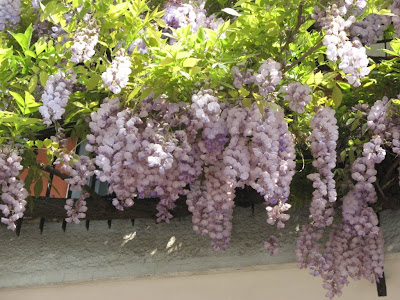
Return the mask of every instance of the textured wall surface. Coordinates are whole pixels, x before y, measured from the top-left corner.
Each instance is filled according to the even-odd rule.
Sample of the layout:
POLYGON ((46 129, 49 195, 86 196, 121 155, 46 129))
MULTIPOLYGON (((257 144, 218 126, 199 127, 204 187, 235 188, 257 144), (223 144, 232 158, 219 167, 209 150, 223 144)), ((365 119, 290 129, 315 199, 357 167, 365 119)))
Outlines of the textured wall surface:
MULTIPOLYGON (((299 270, 294 263, 286 264, 249 267, 238 270, 220 270, 212 272, 208 271, 176 276, 155 276, 98 280, 94 281, 68 283, 53 285, 16 288, 6 288, 0 289, 0 300, 52 300, 91 299, 101 300, 118 299, 151 300, 157 299, 170 300, 262 300, 270 299, 277 300, 329 300, 323 296, 327 292, 322 288, 321 279, 309 275, 303 270, 299 270)), ((400 255, 390 254, 387 258, 387 267, 385 271, 388 293, 387 297, 382 298, 378 297, 375 285, 365 280, 353 282, 343 289, 343 295, 336 300, 398 300, 400 293, 400 277, 395 275, 400 271, 400 255)))
MULTIPOLYGON (((275 229, 265 222, 265 210, 259 204, 253 217, 250 208, 235 208, 234 214, 232 239, 230 246, 225 252, 216 252, 210 248, 210 238, 198 236, 192 229, 190 217, 172 220, 170 224, 156 224, 151 220, 136 220, 134 227, 129 220, 113 220, 111 230, 107 226, 107 221, 92 221, 88 232, 83 224, 68 224, 65 234, 61 229, 61 223, 46 221, 43 236, 38 232, 38 221, 23 222, 20 238, 1 225, 0 230, 0 287, 23 286, 117 277, 165 274, 165 273, 192 272, 224 268, 239 268, 258 265, 267 265, 294 262, 295 239, 297 230, 307 221, 308 215, 306 210, 294 212, 285 229, 281 230, 283 247, 277 256, 271 258, 263 247, 263 241, 271 234, 278 234, 275 229)), ((389 211, 381 213, 381 222, 385 237, 387 252, 400 252, 400 212, 389 211)))

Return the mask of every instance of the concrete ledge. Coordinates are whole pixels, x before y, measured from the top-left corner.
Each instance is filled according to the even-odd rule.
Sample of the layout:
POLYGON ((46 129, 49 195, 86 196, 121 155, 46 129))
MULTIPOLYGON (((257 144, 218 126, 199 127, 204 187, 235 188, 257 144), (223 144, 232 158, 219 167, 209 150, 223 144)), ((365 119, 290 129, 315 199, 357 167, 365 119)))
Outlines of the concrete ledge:
MULTIPOLYGON (((199 236, 192 231, 191 217, 172 220, 170 224, 155 224, 153 220, 140 219, 132 226, 130 220, 116 220, 112 222, 112 227, 108 230, 107 221, 91 221, 89 231, 86 230, 84 223, 68 225, 65 234, 61 229, 61 223, 53 222, 46 222, 42 236, 39 232, 39 221, 23 222, 20 238, 4 227, 0 227, 0 287, 27 286, 110 278, 131 277, 177 273, 188 273, 219 269, 238 269, 260 265, 271 265, 293 263, 297 231, 308 220, 308 210, 292 212, 292 216, 282 234, 283 247, 277 256, 271 258, 263 246, 263 241, 271 234, 276 233, 276 229, 265 223, 266 217, 263 205, 257 205, 253 216, 250 208, 235 208, 231 246, 224 252, 216 252, 210 248, 210 239, 199 236)), ((381 224, 385 238, 385 248, 387 253, 400 252, 400 212, 386 211, 381 214, 381 224)), ((303 276, 308 277, 305 270, 303 276)))

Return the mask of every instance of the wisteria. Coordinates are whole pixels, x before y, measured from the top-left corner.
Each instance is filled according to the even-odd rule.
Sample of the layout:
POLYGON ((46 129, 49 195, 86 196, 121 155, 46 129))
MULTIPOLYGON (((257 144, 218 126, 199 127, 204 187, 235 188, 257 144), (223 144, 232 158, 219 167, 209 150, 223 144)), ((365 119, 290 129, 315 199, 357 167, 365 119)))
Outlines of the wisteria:
POLYGON ((304 113, 305 111, 305 106, 311 101, 310 90, 309 86, 308 85, 304 85, 298 82, 295 82, 281 88, 281 91, 284 95, 284 100, 290 103, 289 104, 290 109, 299 113, 304 113))
POLYGON ((326 12, 322 12, 319 8, 313 16, 318 19, 320 25, 326 32, 323 43, 327 48, 327 52, 326 52, 328 59, 335 62, 340 58, 339 68, 344 72, 349 83, 355 86, 360 86, 360 80, 369 74, 370 70, 368 67, 368 58, 366 54, 366 50, 363 46, 358 38, 349 39, 346 32, 355 21, 357 15, 365 6, 366 1, 356 1, 354 4, 353 1, 346 1, 345 5, 340 4, 342 3, 333 4, 327 8, 326 12))
MULTIPOLYGON (((369 142, 364 144, 362 155, 352 163, 352 177, 355 183, 348 193, 342 198, 342 223, 334 225, 325 246, 321 245, 325 227, 333 223, 333 210, 332 203, 327 199, 336 200, 336 193, 333 189, 330 195, 329 190, 333 188, 335 184, 331 170, 335 165, 337 131, 336 120, 315 123, 322 111, 330 114, 332 119, 334 112, 325 109, 317 112, 311 124, 315 128, 324 128, 325 136, 323 140, 330 141, 328 148, 321 147, 322 134, 313 130, 314 142, 310 147, 315 158, 319 157, 313 164, 320 172, 307 176, 314 181, 315 190, 310 210, 314 222, 308 225, 304 225, 298 239, 296 253, 300 268, 309 268, 314 276, 321 276, 324 281, 323 287, 328 290, 326 296, 331 299, 335 296, 341 296, 342 288, 349 283, 348 278, 359 279, 363 277, 369 280, 379 280, 383 274, 383 240, 381 231, 378 225, 378 219, 373 209, 368 204, 376 203, 377 197, 373 183, 376 181, 376 173, 375 164, 382 162, 386 153, 382 147, 383 141, 379 136, 374 136, 369 142), (322 174, 330 179, 330 187, 320 179, 322 174), (324 155, 320 157, 319 153, 330 153, 330 157, 324 155), (320 201, 321 195, 325 196, 326 200, 320 201), (325 128, 320 126, 327 124, 325 128)), ((371 109, 368 116, 369 124, 374 124, 372 128, 377 129, 382 115, 382 103, 384 107, 386 99, 371 109)), ((381 126, 379 130, 385 129, 381 126)))
POLYGON ((60 120, 65 112, 65 107, 67 106, 68 100, 72 91, 72 86, 76 80, 76 74, 67 74, 71 72, 58 71, 57 73, 49 76, 43 93, 41 97, 41 101, 43 104, 39 109, 40 112, 43 118, 43 123, 49 126, 58 120, 60 120))
POLYGON ((184 3, 180 0, 171 0, 166 3, 165 7, 164 7, 166 11, 163 17, 164 20, 168 26, 175 29, 186 26, 190 25, 191 29, 195 32, 201 27, 204 27, 212 29, 216 29, 223 21, 222 19, 218 19, 213 15, 207 16, 207 12, 204 7, 205 5, 205 1, 194 1, 191 3, 184 3))
POLYGON ((264 96, 265 96, 269 93, 274 91, 276 86, 279 84, 282 78, 281 64, 279 63, 270 58, 263 62, 262 62, 258 70, 258 73, 254 75, 254 80, 255 84, 259 87, 259 93, 264 96))
POLYGON ((83 19, 84 24, 74 33, 73 38, 73 44, 71 47, 71 61, 77 64, 81 62, 88 61, 95 53, 95 49, 94 49, 98 42, 99 28, 95 19, 88 13, 83 19))
POLYGON ((119 94, 123 88, 125 88, 127 84, 129 79, 129 75, 131 72, 131 62, 129 57, 125 55, 125 51, 121 48, 116 54, 115 58, 113 60, 111 65, 101 76, 104 83, 114 94, 119 94))
POLYGON ((391 19, 389 16, 373 14, 371 14, 361 21, 352 24, 349 30, 352 37, 358 37, 362 43, 366 45, 370 45, 377 42, 383 35, 384 31, 391 21, 391 19))
POLYGON ((392 22, 394 26, 396 33, 399 34, 400 32, 400 1, 398 0, 393 0, 392 4, 389 7, 389 8, 394 15, 393 17, 392 15, 392 22))
POLYGON ((235 88, 239 89, 241 88, 243 84, 250 84, 254 83, 254 78, 253 74, 254 70, 250 69, 246 69, 245 71, 243 66, 236 66, 232 67, 231 72, 234 78, 233 83, 233 84, 235 88))
POLYGON ((6 27, 10 26, 14 26, 20 22, 21 6, 21 1, 19 0, 0 0, 0 32, 4 30, 5 30, 6 27))
MULTIPOLYGON (((241 199, 239 188, 260 195, 266 225, 273 226, 273 232, 265 237, 264 247, 271 256, 279 253, 292 206, 309 205, 309 218, 305 224, 299 224, 296 256, 300 267, 321 278, 328 298, 339 296, 351 279, 379 280, 383 275, 383 239, 376 211, 394 205, 386 194, 397 195, 400 148, 400 95, 395 99, 399 59, 377 60, 370 67, 366 49, 395 29, 388 55, 397 57, 400 28, 400 1, 335 0, 310 3, 302 1, 291 3, 260 1, 152 0, 148 1, 20 1, 0 0, 0 220, 14 231, 23 217, 26 205, 49 200, 48 194, 63 180, 64 189, 75 192, 63 202, 66 222, 78 223, 85 219, 91 197, 122 211, 140 203, 154 207, 138 214, 168 223, 186 207, 192 221, 193 231, 211 242, 211 247, 217 251, 226 250, 232 238, 234 205, 254 205, 252 199, 241 199), (43 171, 60 178, 50 182, 44 196, 43 171), (85 145, 84 155, 73 152, 81 142, 85 145)), ((117 214, 138 213, 135 209, 117 214)))
POLYGON ((339 135, 337 123, 334 110, 330 108, 321 108, 315 115, 310 122, 313 130, 310 137, 311 147, 311 152, 314 158, 313 165, 319 173, 310 173, 307 177, 313 181, 313 186, 315 189, 313 193, 313 199, 310 207, 310 211, 314 222, 313 226, 320 228, 331 225, 333 221, 333 210, 332 205, 336 200, 337 195, 335 185, 334 175, 332 171, 336 165, 336 145, 339 135))
POLYGON ((61 164, 61 169, 68 173, 71 178, 65 180, 69 185, 69 189, 72 191, 77 191, 81 193, 79 199, 67 199, 64 208, 66 209, 68 217, 65 220, 70 223, 73 222, 77 224, 80 223, 80 218, 85 218, 87 209, 85 200, 89 195, 83 188, 88 182, 88 178, 94 175, 95 166, 94 165, 93 160, 86 156, 80 155, 79 159, 72 157, 74 156, 65 152, 54 164, 61 164))
POLYGON ((1 196, 0 209, 3 215, 0 222, 6 224, 8 229, 15 230, 16 228, 15 222, 21 218, 22 218, 24 213, 26 204, 27 204, 26 200, 28 193, 24 187, 24 182, 18 179, 19 174, 23 167, 22 167, 20 163, 22 159, 20 155, 9 147, 5 146, 0 146, 0 178, 1 196))

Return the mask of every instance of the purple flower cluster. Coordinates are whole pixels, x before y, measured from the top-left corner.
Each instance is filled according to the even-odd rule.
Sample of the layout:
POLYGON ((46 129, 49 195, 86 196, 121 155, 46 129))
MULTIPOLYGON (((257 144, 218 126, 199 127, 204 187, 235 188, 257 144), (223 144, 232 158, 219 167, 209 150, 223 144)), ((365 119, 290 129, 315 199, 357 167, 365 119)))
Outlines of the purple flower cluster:
POLYGON ((1 222, 7 225, 8 229, 15 230, 16 228, 15 222, 22 217, 25 210, 26 200, 28 193, 24 187, 24 181, 17 179, 17 177, 23 168, 19 162, 23 159, 17 153, 6 146, 1 146, 0 149, 0 198, 3 203, 0 206, 0 210, 3 215, 1 222))
POLYGON ((234 78, 233 83, 234 87, 238 89, 240 89, 243 85, 244 84, 253 84, 255 79, 253 75, 254 71, 255 70, 249 69, 244 69, 244 67, 239 65, 240 66, 234 66, 231 68, 231 72, 234 78))
POLYGON ((129 80, 129 76, 131 72, 131 64, 130 57, 125 55, 125 50, 121 49, 116 53, 116 57, 113 60, 111 65, 106 71, 102 73, 102 79, 105 85, 115 94, 119 94, 123 88, 125 88, 129 80))
POLYGON ((43 105, 39 107, 39 111, 43 118, 43 123, 49 126, 54 122, 61 119, 65 112, 65 108, 67 105, 69 97, 72 91, 72 86, 76 80, 76 74, 71 74, 68 79, 68 73, 58 71, 58 73, 49 76, 43 93, 41 99, 43 105))
POLYGON ((193 214, 192 220, 194 225, 193 228, 195 232, 204 235, 208 235, 212 241, 211 245, 214 250, 225 250, 229 244, 232 227, 231 223, 233 211, 236 182, 224 174, 222 161, 218 161, 213 165, 204 168, 204 178, 205 176, 204 186, 200 186, 196 183, 188 194, 188 198, 187 202, 189 209, 193 214))
POLYGON ((362 43, 366 45, 370 45, 376 43, 382 36, 387 26, 391 24, 391 19, 389 16, 373 14, 367 15, 367 17, 360 21, 352 24, 349 29, 351 37, 358 37, 362 43))
POLYGON ((99 34, 99 27, 96 20, 92 18, 90 14, 86 14, 83 20, 84 25, 76 31, 73 36, 73 44, 71 48, 72 57, 71 55, 71 61, 77 64, 81 62, 84 62, 90 59, 95 53, 94 49, 98 42, 99 34))
POLYGON ((70 190, 75 191, 81 192, 79 199, 67 199, 64 208, 66 209, 68 217, 65 220, 70 223, 73 222, 77 224, 80 223, 80 219, 86 216, 85 212, 87 211, 86 203, 85 199, 90 195, 88 193, 83 191, 82 187, 86 185, 88 178, 94 175, 95 166, 94 165, 93 160, 86 156, 82 155, 77 160, 73 160, 72 155, 64 154, 61 159, 57 160, 55 164, 62 163, 62 170, 66 171, 70 176, 71 178, 65 180, 69 185, 70 190))
POLYGON ((284 100, 290 103, 289 104, 290 109, 299 113, 304 113, 305 111, 305 107, 312 99, 310 95, 310 89, 308 85, 304 85, 298 82, 293 82, 295 83, 291 83, 288 85, 282 86, 282 87, 280 91, 284 94, 284 100))
POLYGON ((342 288, 349 283, 349 277, 355 280, 359 280, 363 277, 372 282, 382 277, 383 273, 383 236, 380 229, 374 236, 359 236, 346 232, 341 225, 334 225, 330 233, 325 247, 322 247, 321 242, 323 235, 323 230, 315 228, 311 225, 304 225, 297 241, 296 257, 300 268, 310 268, 310 273, 314 276, 319 276, 324 280, 323 287, 327 290, 326 297, 331 298, 342 295, 342 288))
POLYGON ((174 203, 178 196, 186 193, 186 186, 201 174, 201 163, 195 160, 196 156, 184 130, 169 131, 171 125, 179 126, 189 122, 188 116, 182 116, 180 104, 167 102, 163 97, 155 99, 149 98, 144 101, 139 111, 134 111, 128 108, 120 109, 120 102, 118 98, 106 99, 98 111, 92 113, 90 125, 92 134, 87 136, 89 144, 85 147, 89 151, 94 151, 96 155, 95 161, 100 170, 95 171, 98 178, 109 183, 109 192, 115 192, 117 197, 112 201, 118 210, 133 205, 133 198, 137 197, 142 198, 159 197, 160 201, 157 206, 158 212, 158 221, 164 220, 168 222, 173 216, 168 212, 175 207, 174 203))
POLYGON ((258 70, 258 73, 254 75, 254 80, 255 84, 259 87, 259 94, 265 96, 274 91, 276 86, 280 83, 281 79, 282 79, 281 64, 270 58, 262 62, 258 70))
POLYGON ((313 183, 314 190, 312 202, 310 207, 310 211, 313 221, 313 226, 319 228, 323 228, 332 224, 333 220, 333 210, 332 205, 336 200, 337 195, 335 185, 334 175, 332 171, 336 165, 336 145, 339 135, 337 123, 335 116, 335 111, 330 108, 326 107, 320 109, 311 120, 312 133, 310 137, 311 147, 311 152, 314 158, 313 165, 319 173, 312 173, 307 176, 313 183))
POLYGON ((164 7, 166 11, 163 18, 167 25, 175 29, 182 27, 190 26, 193 32, 196 32, 200 27, 209 28, 214 30, 217 29, 218 25, 224 22, 222 19, 218 18, 218 19, 213 15, 207 16, 207 12, 204 8, 205 4, 205 1, 195 1, 191 3, 184 3, 180 0, 171 0, 166 3, 165 7, 164 7))
POLYGON ((367 117, 368 121, 367 123, 369 127, 373 132, 381 137, 387 145, 391 147, 393 152, 398 155, 400 155, 400 120, 398 116, 400 112, 397 106, 394 105, 392 100, 390 100, 386 97, 382 97, 384 98, 375 102, 370 111, 367 117))
POLYGON ((286 212, 291 206, 285 202, 289 195, 295 164, 295 151, 292 136, 289 131, 283 112, 268 108, 264 110, 262 115, 256 103, 250 108, 219 101, 212 90, 202 90, 192 95, 192 103, 169 103, 164 95, 155 99, 151 96, 142 101, 138 109, 120 108, 119 98, 105 100, 97 112, 92 112, 90 126, 92 134, 87 135, 88 143, 86 150, 96 153, 95 162, 99 169, 95 171, 98 178, 109 183, 109 190, 117 195, 113 203, 119 210, 132 205, 135 197, 143 198, 154 197, 160 198, 158 205, 158 221, 169 221, 172 217, 170 212, 175 206, 174 202, 181 195, 187 194, 187 206, 192 213, 193 227, 197 233, 210 236, 213 248, 217 250, 225 249, 229 242, 232 225, 233 200, 236 187, 251 186, 264 196, 267 206, 268 223, 282 228, 289 216, 286 212), (186 189, 189 184, 190 190, 186 189))
POLYGON ((370 71, 368 67, 368 58, 366 54, 366 50, 357 37, 350 41, 347 35, 346 31, 356 20, 356 15, 360 13, 365 6, 365 1, 353 1, 349 0, 344 3, 333 4, 327 8, 326 12, 322 13, 318 8, 313 16, 319 18, 318 20, 320 25, 326 32, 323 43, 327 48, 326 52, 328 59, 335 62, 340 58, 339 68, 344 72, 349 83, 355 86, 360 86, 360 79, 368 75, 370 71))
POLYGON ((399 34, 400 32, 400 0, 393 0, 393 3, 388 7, 395 16, 392 16, 392 22, 394 26, 396 33, 399 34))
POLYGON ((10 26, 14 26, 20 22, 21 6, 21 1, 19 0, 0 0, 0 31, 4 31, 6 27, 10 26))

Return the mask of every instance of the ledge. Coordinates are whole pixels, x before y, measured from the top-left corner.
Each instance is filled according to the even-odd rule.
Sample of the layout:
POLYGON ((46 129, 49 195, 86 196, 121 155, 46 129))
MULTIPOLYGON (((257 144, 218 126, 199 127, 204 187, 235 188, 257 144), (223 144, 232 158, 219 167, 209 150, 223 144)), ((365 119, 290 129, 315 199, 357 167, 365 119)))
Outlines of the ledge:
MULTIPOLYGON (((308 213, 306 209, 294 212, 285 229, 281 230, 283 247, 276 257, 270 257, 262 244, 270 234, 277 234, 275 228, 267 224, 265 211, 262 205, 256 205, 253 217, 251 208, 236 207, 234 211, 232 239, 229 248, 223 252, 216 252, 210 248, 210 238, 198 236, 193 230, 190 216, 173 219, 170 224, 157 224, 151 219, 137 219, 133 227, 130 220, 113 220, 109 230, 106 221, 91 221, 89 231, 86 230, 84 222, 80 224, 68 224, 64 234, 59 222, 46 222, 42 236, 39 230, 39 220, 24 221, 20 237, 16 237, 15 233, 8 230, 3 226, 0 227, 0 252, 2 256, 0 263, 0 287, 27 286, 111 278, 131 277, 224 269, 243 268, 264 265, 276 265, 295 262, 295 250, 297 230, 308 220, 308 213)), ((385 239, 385 250, 387 254, 400 252, 400 211, 383 211, 381 215, 381 224, 385 239)), ((309 276, 305 270, 303 276, 309 276)))

